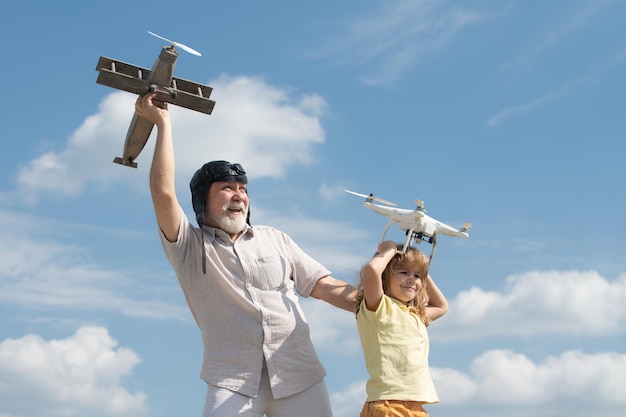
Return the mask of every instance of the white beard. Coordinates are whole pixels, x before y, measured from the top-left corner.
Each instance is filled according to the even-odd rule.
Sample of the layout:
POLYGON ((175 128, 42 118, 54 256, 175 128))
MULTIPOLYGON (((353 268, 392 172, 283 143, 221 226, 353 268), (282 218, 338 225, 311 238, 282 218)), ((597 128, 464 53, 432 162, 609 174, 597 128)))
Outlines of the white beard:
POLYGON ((218 227, 224 231, 230 234, 235 234, 240 232, 244 229, 246 222, 245 216, 238 215, 234 218, 227 216, 229 215, 224 215, 218 222, 218 227))
POLYGON ((246 225, 247 211, 247 207, 242 205, 232 204, 224 207, 224 210, 220 218, 216 219, 217 227, 227 233, 232 234, 236 234, 242 231, 246 225), (242 209, 241 213, 234 216, 228 212, 228 208, 238 208, 242 209))

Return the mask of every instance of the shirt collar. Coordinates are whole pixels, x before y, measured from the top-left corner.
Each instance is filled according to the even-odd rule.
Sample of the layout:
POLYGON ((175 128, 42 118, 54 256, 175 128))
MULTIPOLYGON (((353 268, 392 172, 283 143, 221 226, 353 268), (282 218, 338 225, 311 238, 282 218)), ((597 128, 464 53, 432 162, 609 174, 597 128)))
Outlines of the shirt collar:
POLYGON ((408 311, 409 309, 406 305, 406 304, 401 301, 396 299, 396 298, 389 296, 388 296, 390 300, 391 300, 396 304, 402 308, 403 310, 408 311))
MULTIPOLYGON (((220 229, 211 226, 203 225, 202 229, 205 234, 205 238, 212 242, 216 239, 223 241, 230 241, 230 237, 227 233, 220 229)), ((248 238, 252 238, 254 235, 254 231, 253 227, 248 224, 245 224, 244 229, 242 233, 239 238, 247 237, 248 238)))

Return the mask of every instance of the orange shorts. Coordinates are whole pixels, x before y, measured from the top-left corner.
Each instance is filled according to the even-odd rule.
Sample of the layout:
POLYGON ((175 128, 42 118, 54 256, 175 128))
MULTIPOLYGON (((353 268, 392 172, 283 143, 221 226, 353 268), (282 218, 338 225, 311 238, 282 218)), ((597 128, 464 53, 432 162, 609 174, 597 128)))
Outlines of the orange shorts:
POLYGON ((386 400, 379 400, 365 403, 359 417, 428 417, 427 411, 423 408, 422 403, 414 401, 386 400))

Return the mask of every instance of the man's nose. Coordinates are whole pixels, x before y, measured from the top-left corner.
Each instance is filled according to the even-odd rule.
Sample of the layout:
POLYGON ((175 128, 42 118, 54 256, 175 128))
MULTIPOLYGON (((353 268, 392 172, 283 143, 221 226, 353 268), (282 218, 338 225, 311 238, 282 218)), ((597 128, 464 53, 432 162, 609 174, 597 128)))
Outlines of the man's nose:
POLYGON ((244 201, 247 195, 245 190, 238 190, 233 193, 233 197, 232 198, 238 201, 244 201))

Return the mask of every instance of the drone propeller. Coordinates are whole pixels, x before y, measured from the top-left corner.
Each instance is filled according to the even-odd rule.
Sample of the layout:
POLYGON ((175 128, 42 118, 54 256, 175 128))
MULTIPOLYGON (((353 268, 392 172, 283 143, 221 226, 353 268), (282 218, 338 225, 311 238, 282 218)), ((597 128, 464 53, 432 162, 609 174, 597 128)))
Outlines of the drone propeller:
POLYGON ((461 231, 466 232, 470 229, 471 225, 471 223, 465 223, 461 229, 461 231))
POLYGON ((424 211, 424 202, 421 200, 416 198, 415 200, 414 200, 417 206, 417 210, 424 211))
POLYGON ((397 206, 397 204, 377 197, 373 196, 373 194, 367 195, 358 193, 348 190, 344 190, 344 191, 352 194, 358 196, 365 198, 368 202, 375 201, 376 201, 383 204, 391 206, 397 206))
POLYGON ((178 43, 158 35, 152 32, 148 31, 148 33, 158 38, 168 42, 174 47, 178 47, 186 51, 187 52, 197 56, 201 56, 201 53, 181 43, 178 43))

